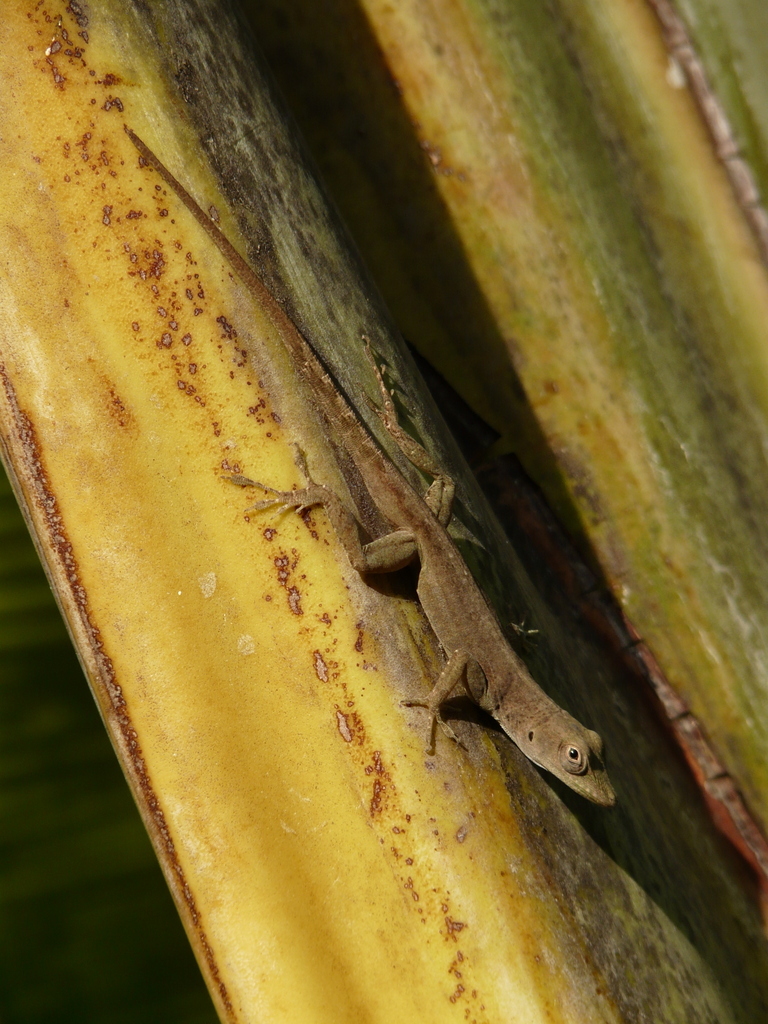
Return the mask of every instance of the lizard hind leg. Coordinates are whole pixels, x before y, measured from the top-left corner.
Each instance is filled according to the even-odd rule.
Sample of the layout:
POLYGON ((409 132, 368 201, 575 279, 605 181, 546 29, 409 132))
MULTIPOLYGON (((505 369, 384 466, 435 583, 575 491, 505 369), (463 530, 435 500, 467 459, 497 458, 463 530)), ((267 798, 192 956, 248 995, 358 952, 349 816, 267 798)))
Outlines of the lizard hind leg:
POLYGON ((308 487, 290 491, 281 491, 263 483, 240 474, 233 474, 223 477, 236 485, 246 487, 255 487, 274 496, 255 503, 247 508, 245 512, 273 508, 278 516, 291 508, 299 514, 308 508, 325 503, 327 490, 314 482, 308 470, 305 453, 297 444, 293 444, 295 462, 307 482, 308 487))
POLYGON ((323 506, 332 526, 353 567, 360 573, 390 572, 409 564, 416 555, 416 544, 411 532, 404 529, 396 530, 365 545, 361 543, 357 521, 338 496, 324 485, 314 482, 307 467, 305 455, 298 445, 293 445, 296 463, 307 481, 306 488, 289 491, 281 491, 257 481, 238 475, 225 477, 239 486, 255 486, 273 496, 255 503, 246 511, 273 508, 277 516, 290 509, 295 509, 298 514, 312 507, 323 506))

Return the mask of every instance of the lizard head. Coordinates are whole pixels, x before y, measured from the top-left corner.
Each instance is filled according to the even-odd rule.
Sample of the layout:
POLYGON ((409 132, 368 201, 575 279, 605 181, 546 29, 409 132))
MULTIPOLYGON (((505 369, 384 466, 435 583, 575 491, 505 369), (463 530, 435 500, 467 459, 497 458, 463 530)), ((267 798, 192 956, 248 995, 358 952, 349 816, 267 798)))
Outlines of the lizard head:
POLYGON ((531 727, 523 736, 519 745, 528 758, 554 775, 582 796, 602 806, 613 806, 617 799, 608 777, 603 758, 603 744, 599 734, 584 727, 559 707, 551 716, 531 727))

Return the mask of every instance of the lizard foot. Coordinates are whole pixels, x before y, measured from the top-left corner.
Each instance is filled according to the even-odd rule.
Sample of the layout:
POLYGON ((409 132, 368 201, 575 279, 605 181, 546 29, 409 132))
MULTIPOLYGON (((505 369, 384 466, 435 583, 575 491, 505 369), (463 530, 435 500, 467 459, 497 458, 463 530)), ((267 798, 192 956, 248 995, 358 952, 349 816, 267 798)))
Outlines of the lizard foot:
POLYGON ((308 487, 291 491, 281 491, 240 474, 227 475, 222 477, 239 486, 259 488, 274 497, 257 502, 245 509, 246 512, 273 509, 276 517, 293 508, 299 514, 313 506, 327 503, 327 491, 325 487, 315 483, 310 474, 304 452, 298 444, 292 442, 291 446, 294 450, 294 461, 307 482, 308 487))
POLYGON ((327 499, 326 489, 320 485, 315 485, 299 490, 282 492, 266 486, 259 484, 263 489, 275 496, 255 503, 244 511, 260 511, 270 508, 275 510, 275 515, 280 515, 284 512, 293 509, 299 514, 312 507, 326 503, 327 499))
POLYGON ((431 712, 431 718, 429 738, 429 742, 426 748, 426 753, 431 756, 435 754, 436 746, 436 730, 438 723, 448 738, 450 739, 463 749, 467 749, 465 745, 446 721, 442 717, 440 710, 427 701, 410 700, 400 701, 400 706, 409 707, 421 707, 431 712))
MULTIPOLYGON (((270 486, 238 474, 223 477, 238 486, 249 487, 256 487, 274 496, 255 503, 244 511, 260 511, 270 508, 275 509, 275 515, 279 515, 290 509, 295 509, 298 514, 309 508, 326 501, 326 489, 321 485, 312 483, 306 488, 293 491, 280 491, 270 486)), ((303 458, 303 453, 300 453, 301 460, 300 467, 305 465, 303 458)))

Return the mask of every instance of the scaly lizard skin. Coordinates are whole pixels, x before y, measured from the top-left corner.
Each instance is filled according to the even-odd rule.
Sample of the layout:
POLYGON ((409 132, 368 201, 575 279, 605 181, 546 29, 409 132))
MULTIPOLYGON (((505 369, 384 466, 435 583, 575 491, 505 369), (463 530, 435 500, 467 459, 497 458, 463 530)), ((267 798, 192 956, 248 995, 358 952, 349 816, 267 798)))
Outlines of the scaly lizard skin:
POLYGON ((508 642, 495 615, 469 571, 446 528, 451 516, 453 484, 433 463, 426 451, 399 427, 389 393, 367 346, 384 405, 376 412, 409 461, 435 478, 425 497, 418 494, 378 446, 305 339, 250 266, 148 147, 126 126, 126 132, 140 153, 158 172, 208 234, 271 320, 300 375, 308 382, 319 410, 355 463, 375 505, 394 530, 366 545, 360 542, 356 520, 336 494, 309 480, 305 489, 284 493, 243 477, 232 478, 236 484, 258 487, 274 496, 253 507, 279 506, 300 509, 316 505, 323 506, 355 569, 362 574, 394 571, 417 559, 420 567, 417 591, 423 610, 448 659, 427 700, 403 703, 428 709, 431 717, 430 745, 433 749, 437 722, 447 728, 440 715, 442 705, 460 685, 481 708, 490 713, 528 758, 560 779, 579 794, 603 806, 613 806, 616 798, 603 763, 603 743, 598 734, 585 728, 543 692, 508 642))

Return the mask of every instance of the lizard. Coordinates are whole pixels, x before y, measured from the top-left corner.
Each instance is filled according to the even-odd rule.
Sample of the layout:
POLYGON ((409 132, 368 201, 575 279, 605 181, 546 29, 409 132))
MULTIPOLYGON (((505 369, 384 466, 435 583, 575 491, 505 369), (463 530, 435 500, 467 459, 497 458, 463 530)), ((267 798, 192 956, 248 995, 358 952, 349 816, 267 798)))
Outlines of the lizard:
POLYGON ((355 516, 332 490, 311 480, 302 459, 300 463, 308 484, 304 489, 283 492, 236 474, 230 479, 243 486, 256 486, 272 496, 253 507, 279 506, 300 511, 313 506, 322 506, 353 567, 359 574, 391 572, 418 561, 417 597, 445 655, 445 663, 426 700, 402 701, 404 705, 426 708, 430 717, 430 751, 434 750, 437 723, 447 727, 440 714, 444 702, 460 688, 495 721, 529 759, 587 799, 608 808, 616 799, 604 762, 602 740, 597 733, 584 727, 541 689, 507 639, 497 617, 468 568, 447 529, 452 513, 454 486, 421 445, 403 430, 368 340, 364 338, 383 404, 373 409, 408 461, 434 479, 425 495, 419 494, 382 450, 315 351, 261 279, 189 193, 138 136, 126 124, 125 131, 145 161, 153 167, 204 230, 265 313, 288 352, 296 372, 308 385, 319 412, 353 461, 378 511, 391 527, 391 532, 363 544, 355 516))

